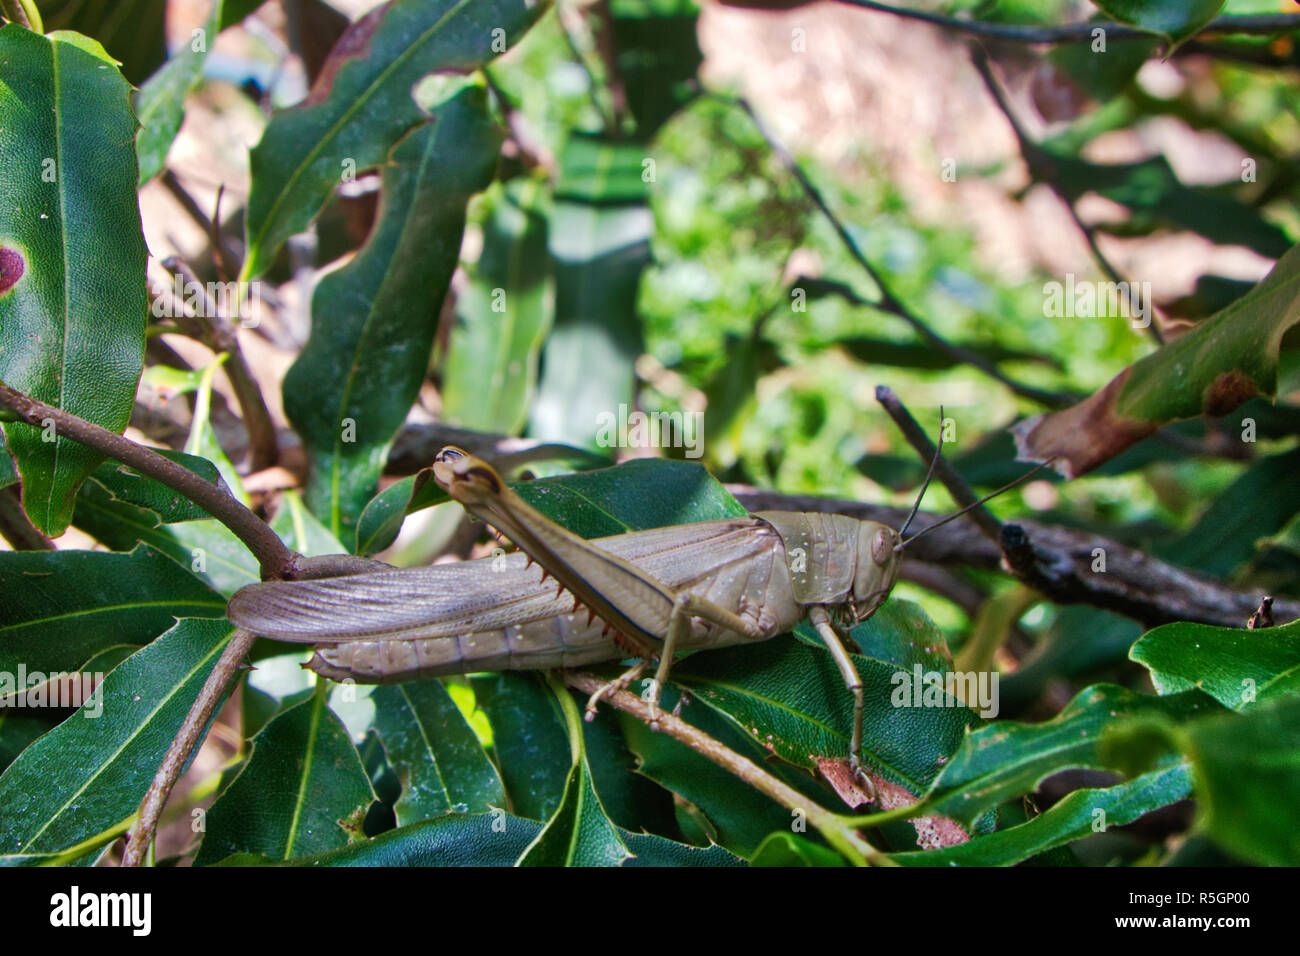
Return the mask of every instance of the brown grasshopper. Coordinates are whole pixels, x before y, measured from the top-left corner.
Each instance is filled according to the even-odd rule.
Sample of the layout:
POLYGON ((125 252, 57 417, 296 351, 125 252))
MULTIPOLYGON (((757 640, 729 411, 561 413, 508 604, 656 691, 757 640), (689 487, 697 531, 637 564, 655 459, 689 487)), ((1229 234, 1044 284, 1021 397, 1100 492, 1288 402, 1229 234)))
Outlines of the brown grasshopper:
POLYGON ((230 620, 268 638, 319 645, 307 667, 330 679, 377 683, 492 670, 574 668, 636 656, 640 662, 592 696, 586 708, 589 720, 601 696, 638 678, 652 658, 659 662, 646 696, 654 715, 676 652, 768 640, 808 618, 823 640, 855 701, 849 761, 856 778, 870 786, 861 770, 863 685, 839 631, 871 617, 896 583, 903 547, 920 535, 966 512, 964 508, 904 541, 903 535, 918 511, 925 487, 898 533, 882 523, 833 514, 776 511, 584 540, 544 516, 519 497, 487 462, 449 445, 433 461, 433 478, 455 501, 511 539, 524 552, 435 567, 385 571, 321 580, 253 584, 242 589, 229 601, 230 620))

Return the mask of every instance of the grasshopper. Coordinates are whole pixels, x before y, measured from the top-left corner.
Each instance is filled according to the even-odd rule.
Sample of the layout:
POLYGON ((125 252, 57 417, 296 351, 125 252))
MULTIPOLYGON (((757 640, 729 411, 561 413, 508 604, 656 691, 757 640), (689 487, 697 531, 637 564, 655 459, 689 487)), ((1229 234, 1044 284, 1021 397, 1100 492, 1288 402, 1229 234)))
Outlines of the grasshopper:
MULTIPOLYGON (((924 486, 902 529, 836 514, 766 511, 751 515, 584 540, 530 507, 487 462, 450 445, 433 461, 433 478, 455 500, 517 544, 522 553, 433 567, 382 571, 318 580, 259 583, 242 588, 229 602, 229 617, 238 626, 272 639, 318 645, 308 668, 329 679, 376 683, 494 670, 572 668, 636 657, 639 663, 592 695, 586 710, 590 720, 600 697, 637 679, 652 659, 659 663, 645 695, 656 728, 660 693, 677 652, 768 640, 808 618, 831 654, 855 703, 849 766, 868 793, 871 784, 861 769, 864 687, 840 632, 870 617, 887 598, 897 580, 903 547, 916 537, 963 514, 972 504, 907 539, 903 537, 925 494, 924 486)), ((939 458, 936 452, 925 487, 939 458)))

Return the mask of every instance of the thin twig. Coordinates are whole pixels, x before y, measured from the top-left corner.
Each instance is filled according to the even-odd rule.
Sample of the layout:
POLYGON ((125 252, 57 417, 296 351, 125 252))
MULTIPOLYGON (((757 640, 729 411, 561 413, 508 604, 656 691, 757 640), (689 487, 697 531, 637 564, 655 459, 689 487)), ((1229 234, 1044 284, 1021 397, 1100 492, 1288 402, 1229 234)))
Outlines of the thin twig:
MULTIPOLYGON (((947 489, 961 508, 970 507, 978 501, 979 497, 946 458, 936 455, 936 446, 891 389, 886 386, 877 386, 874 396, 898 427, 923 462, 934 462, 936 475, 947 489)), ((972 509, 969 516, 992 541, 998 541, 1001 533, 1001 524, 983 505, 972 509)))
MULTIPOLYGON (((189 193, 171 169, 165 169, 159 178, 162 184, 205 235, 211 237, 220 232, 214 228, 214 223, 189 193)), ((226 240, 218 254, 228 263, 236 257, 236 249, 232 242, 226 240)), ((224 188, 224 184, 220 184, 220 188, 224 188)))
MULTIPOLYGON (((198 316, 202 341, 215 352, 228 354, 229 358, 225 365, 225 372, 238 401, 249 440, 250 469, 260 471, 275 465, 278 459, 278 447, 275 428, 260 388, 243 354, 235 326, 207 293, 206 287, 200 282, 185 262, 178 257, 170 257, 162 262, 163 267, 181 279, 185 289, 202 290, 203 305, 198 316)), ((179 302, 177 312, 184 312, 184 304, 179 302)), ((236 297, 242 300, 242 293, 236 297)))
POLYGON ((589 97, 594 108, 601 119, 606 134, 617 135, 619 131, 616 118, 611 108, 603 102, 600 93, 602 87, 573 34, 571 20, 580 22, 581 18, 566 4, 557 4, 557 15, 562 34, 575 60, 587 75, 589 97))
POLYGON ((237 675, 256 638, 248 631, 237 629, 211 671, 189 711, 142 801, 134 824, 130 832, 120 865, 126 867, 140 866, 145 860, 159 820, 168 797, 194 750, 199 746, 204 731, 226 691, 237 675))
POLYGON ((872 307, 901 318, 930 344, 959 362, 975 368, 1004 385, 1015 394, 1049 407, 1061 407, 1071 401, 1065 396, 1028 386, 1011 379, 976 352, 942 338, 904 304, 865 255, 849 231, 831 209, 819 190, 782 142, 771 133, 747 100, 712 94, 717 99, 743 109, 783 165, 796 179, 807 196, 827 219, 851 256, 873 281, 880 291, 881 300, 872 307))
POLYGON ((214 212, 210 221, 209 238, 213 263, 219 279, 224 283, 230 281, 230 277, 236 270, 226 253, 221 241, 221 205, 225 190, 225 184, 221 183, 218 188, 214 203, 214 212))
POLYGON ((263 578, 294 578, 297 574, 297 554, 286 546, 269 526, 222 487, 211 483, 193 472, 149 449, 91 422, 25 395, 0 382, 0 407, 12 410, 24 422, 39 429, 52 422, 58 436, 69 438, 125 464, 171 488, 202 508, 232 531, 249 549, 259 562, 263 578))
MULTIPOLYGON (((1130 287, 1100 248, 1094 227, 1084 223, 1073 201, 1056 178, 1049 174, 1053 164, 1043 161, 1044 151, 1029 136, 1018 120, 1000 85, 993 74, 985 51, 977 43, 971 43, 972 61, 986 88, 1012 128, 1032 176, 1046 184, 1066 207, 1085 240, 1096 263, 1111 282, 1130 287)), ((1154 319, 1146 326, 1158 345, 1163 345, 1165 340, 1158 323, 1154 319)))
POLYGON ((16 485, 0 489, 0 537, 4 538, 15 551, 54 550, 54 545, 51 539, 33 525, 20 502, 16 485))
MULTIPOLYGON (((657 717, 660 730, 792 811, 803 811, 808 821, 837 849, 852 861, 861 864, 896 865, 864 840, 836 814, 832 813, 698 728, 668 713, 660 712, 657 717)), ((614 690, 601 699, 648 724, 655 718, 648 703, 627 690, 614 690)), ((589 695, 607 686, 608 681, 587 673, 567 671, 562 675, 569 686, 589 695)))
MULTIPOLYGON (((1133 37, 1150 38, 1157 35, 1134 26, 1102 20, 1044 26, 994 23, 980 20, 963 20, 924 10, 897 7, 872 0, 839 0, 845 4, 910 19, 919 20, 946 29, 978 36, 1029 43, 1067 43, 1091 41, 1094 30, 1103 29, 1109 39, 1133 37)), ((1251 35, 1268 35, 1300 29, 1300 13, 1244 16, 1222 16, 1210 22, 1200 33, 1225 33, 1251 35)))

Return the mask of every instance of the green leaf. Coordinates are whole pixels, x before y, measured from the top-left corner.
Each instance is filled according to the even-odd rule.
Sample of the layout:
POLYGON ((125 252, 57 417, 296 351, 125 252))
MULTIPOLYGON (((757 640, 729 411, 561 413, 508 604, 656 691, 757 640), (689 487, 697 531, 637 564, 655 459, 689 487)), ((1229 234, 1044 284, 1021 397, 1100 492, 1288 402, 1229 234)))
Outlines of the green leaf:
POLYGON ((252 184, 247 213, 247 253, 242 278, 258 277, 269 269, 278 249, 290 235, 304 230, 345 174, 384 164, 393 145, 423 118, 411 94, 417 83, 429 73, 467 73, 479 69, 518 39, 547 5, 514 0, 391 0, 353 24, 336 44, 306 101, 274 114, 251 158, 252 184))
POLYGON ((1117 21, 1132 24, 1150 32, 1160 34, 1180 42, 1196 33, 1217 16, 1224 4, 1224 0, 1092 0, 1100 9, 1117 21))
POLYGON ((1300 448, 1288 452, 1259 458, 1210 504, 1192 528, 1153 549, 1154 553, 1181 566, 1217 577, 1226 577, 1257 554, 1257 542, 1281 531, 1300 510, 1300 484, 1294 480, 1300 465, 1300 448))
POLYGON ((696 94, 689 81, 694 80, 703 57, 697 42, 698 7, 689 0, 611 0, 609 11, 615 49, 615 66, 641 139, 649 140, 668 119, 696 94))
POLYGON ((1286 253, 1262 282, 1222 311, 1123 371, 1100 391, 1069 409, 1029 418, 1013 427, 1022 460, 1042 461, 1057 455, 1057 470, 1074 478, 1109 460, 1174 419, 1226 414, 1256 395, 1272 395, 1276 391, 1279 356, 1285 335, 1300 321, 1300 245, 1286 253))
POLYGON ((467 200, 490 183, 502 137, 487 114, 485 89, 467 84, 436 109, 433 121, 417 128, 395 147, 383 176, 381 207, 373 234, 352 262, 322 279, 313 297, 313 335, 283 380, 285 412, 302 439, 311 464, 305 500, 338 537, 351 528, 375 489, 391 443, 416 398, 427 369, 441 303, 458 260, 467 200))
POLYGON ((227 597, 242 587, 260 580, 258 563, 239 539, 223 525, 213 520, 164 525, 155 512, 115 499, 108 490, 92 479, 79 489, 73 523, 113 551, 132 551, 141 543, 162 552, 227 597))
POLYGON ((502 781, 473 731, 439 680, 426 680, 376 688, 371 698, 375 706, 374 728, 382 742, 388 763, 402 783, 402 794, 394 807, 399 826, 450 813, 478 813, 507 805, 502 781))
POLYGON ((578 706, 564 686, 548 674, 547 685, 559 701, 571 755, 571 765, 560 804, 538 836, 525 850, 516 863, 520 866, 619 866, 632 855, 603 806, 595 790, 587 759, 581 720, 578 715, 578 706))
POLYGON ((1162 695, 1175 694, 1193 688, 1200 689, 1230 709, 1242 710, 1276 690, 1294 690, 1285 681, 1300 671, 1300 620, 1280 627, 1252 630, 1219 627, 1189 622, 1177 622, 1157 627, 1144 635, 1133 645, 1129 657, 1149 669, 1156 691, 1162 695))
POLYGON ((136 96, 136 110, 140 124, 137 140, 137 151, 140 163, 139 184, 143 185, 164 170, 168 152, 181 126, 186 96, 199 85, 210 44, 214 42, 223 20, 224 0, 212 0, 209 14, 199 34, 193 36, 144 82, 136 96))
POLYGON ((751 861, 752 866, 785 867, 841 867, 846 865, 843 857, 831 850, 794 833, 774 832, 760 846, 751 861))
MULTIPOLYGON (((789 831, 794 818, 789 811, 690 748, 663 733, 652 731, 642 722, 620 712, 619 717, 629 749, 640 759, 640 772, 698 809, 709 825, 709 836, 732 852, 751 859, 769 834, 789 831)), ((739 731, 733 721, 710 708, 691 704, 682 708, 681 717, 733 750, 762 765, 767 755, 748 732, 739 731)), ((818 803, 827 796, 827 790, 815 791, 813 782, 804 774, 795 775, 787 768, 770 763, 765 768, 818 803)), ((676 705, 679 690, 671 684, 665 688, 661 705, 669 711, 676 705)))
POLYGON ((1127 164, 1095 164, 1052 148, 1032 147, 1025 153, 1037 177, 1052 183, 1072 202, 1090 193, 1096 193, 1127 207, 1137 216, 1143 216, 1197 233, 1219 244, 1245 246, 1268 258, 1278 258, 1285 254, 1291 245, 1286 232, 1263 217, 1254 208, 1219 191, 1185 186, 1178 178, 1164 156, 1127 164))
MULTIPOLYGON (((155 480, 142 475, 129 466, 112 460, 102 463, 87 480, 99 484, 112 500, 125 502, 153 512, 164 523, 209 519, 207 512, 177 492, 155 480)), ((203 458, 167 449, 158 449, 157 453, 183 466, 208 482, 229 491, 215 465, 203 458)))
MULTIPOLYGON (((78 670, 92 658, 112 647, 146 644, 173 625, 175 617, 225 617, 225 600, 169 558, 149 547, 142 546, 128 554, 88 551, 10 552, 0 555, 0 672, 16 673, 21 666, 28 674, 78 670)), ((13 692, 13 688, 0 685, 0 698, 13 692)))
POLYGON ((556 811, 563 795, 571 762, 569 743, 554 697, 538 674, 505 672, 491 675, 476 675, 471 679, 478 706, 486 714, 493 733, 494 753, 513 811, 520 816, 539 821, 547 819, 556 811))
POLYGON ((514 434, 524 426, 535 383, 541 346, 554 316, 554 290, 547 244, 547 221, 540 207, 546 196, 545 187, 536 180, 517 179, 488 193, 491 205, 484 228, 483 249, 466 289, 457 296, 455 323, 450 333, 441 389, 443 421, 477 431, 514 434))
POLYGON ((967 843, 930 850, 891 854, 892 859, 906 866, 1009 866, 1072 841, 1092 835, 1102 820, 1107 827, 1127 825, 1151 811, 1186 798, 1191 794, 1191 774, 1186 762, 1180 762, 1108 788, 1075 790, 1046 811, 1025 823, 976 838, 967 843))
POLYGON ((747 511, 699 464, 659 459, 636 459, 615 467, 527 482, 512 483, 512 488, 534 507, 579 536, 591 538, 659 527, 747 515, 747 511))
POLYGON ((109 673, 100 688, 102 712, 93 718, 94 708, 84 707, 38 740, 18 757, 0 778, 0 854, 54 853, 79 844, 100 845, 119 834, 113 830, 135 813, 179 727, 233 631, 227 621, 185 619, 109 673))
MULTIPOLYGON (((798 766, 817 772, 820 762, 848 759, 854 701, 829 653, 785 636, 755 644, 696 654, 674 667, 671 680, 690 689, 696 700, 722 713, 774 754, 798 766)), ((854 659, 864 686, 865 709, 863 760, 873 770, 919 797, 962 741, 976 715, 947 696, 940 706, 898 705, 899 674, 910 682, 912 675, 896 665, 855 655, 854 659)))
MULTIPOLYGON (((541 829, 541 823, 499 811, 483 814, 460 814, 445 816, 391 830, 372 839, 338 849, 291 860, 286 863, 251 854, 236 854, 221 861, 220 866, 280 865, 297 866, 369 866, 404 867, 511 866, 541 829)), ((717 845, 704 849, 679 844, 655 836, 620 831, 625 843, 637 854, 623 864, 627 866, 734 866, 743 862, 717 845)))
POLYGON ((55 726, 49 715, 43 715, 40 711, 22 712, 11 709, 0 711, 0 772, 6 768, 39 737, 55 726))
POLYGON ((1010 799, 1033 790, 1041 780, 1058 771, 1079 768, 1114 769, 1115 763, 1101 745, 1104 735, 1126 722, 1154 715, 1172 721, 1182 721, 1219 710, 1211 699, 1198 691, 1168 697, 1141 695, 1115 685, 1095 685, 1080 692, 1055 718, 1040 724, 1024 724, 1002 721, 987 725, 970 734, 939 776, 924 802, 928 808, 965 822, 1010 799))
POLYGON ((337 848, 363 839, 362 824, 368 807, 376 798, 356 750, 339 718, 327 707, 325 694, 317 692, 309 699, 279 714, 253 739, 252 752, 239 773, 212 806, 207 817, 207 831, 194 865, 207 865, 237 852, 256 853, 283 860, 337 848))
MULTIPOLYGON (((136 197, 135 120, 128 103, 129 86, 97 42, 71 32, 41 36, 15 24, 0 26, 0 154, 6 158, 0 170, 0 312, 0 379, 19 391, 120 433, 128 423, 143 359, 147 305, 145 279, 146 251, 136 197)), ((9 422, 4 427, 7 444, 22 477, 25 508, 37 528, 57 537, 70 523, 76 489, 102 459, 98 453, 50 430, 9 422)))
POLYGON ((574 134, 564 148, 549 229, 549 241, 556 281, 555 324, 543 350, 541 377, 529 427, 530 436, 586 448, 609 447, 619 439, 601 432, 633 407, 635 383, 634 363, 643 350, 641 322, 637 312, 638 285, 649 260, 654 223, 642 174, 646 148, 634 142, 606 140, 596 135, 574 134))
POLYGON ((1199 828, 1230 852, 1260 864, 1282 866, 1300 866, 1300 832, 1294 824, 1295 807, 1300 804, 1300 697, 1289 695, 1262 702, 1246 714, 1195 721, 1175 736, 1192 762, 1200 816, 1199 828))
POLYGON ((405 477, 386 488, 368 502, 357 521, 356 534, 356 553, 360 555, 372 555, 389 547, 396 539, 407 514, 449 500, 445 492, 435 483, 431 482, 432 470, 425 468, 416 474, 405 477))
POLYGON ((280 507, 272 519, 270 525, 284 543, 294 550, 311 557, 344 553, 346 549, 314 515, 304 507, 299 495, 290 491, 282 495, 280 507))
POLYGON ((619 866, 633 855, 608 817, 596 793, 585 759, 578 759, 570 770, 561 804, 539 835, 519 858, 518 866, 619 866))
POLYGON ((143 81, 166 57, 165 17, 167 0, 118 0, 112 4, 100 2, 88 3, 83 0, 37 0, 46 31, 72 30, 98 41, 114 59, 122 62, 122 73, 133 84, 143 81))
POLYGON ((187 454, 205 459, 215 465, 231 494, 243 504, 248 505, 249 500, 237 471, 220 444, 210 419, 214 376, 218 368, 228 358, 228 353, 223 353, 199 371, 195 393, 195 403, 190 430, 184 450, 187 454))
POLYGON ((1105 51, 1094 50, 1091 42, 1065 43, 1054 46, 1045 58, 1058 72, 1058 82, 1077 84, 1090 96, 1104 103, 1123 92, 1131 83, 1145 62, 1155 53, 1158 42, 1154 37, 1114 38, 1107 37, 1105 51))
POLYGON ((592 721, 584 721, 583 732, 586 757, 595 789, 610 819, 621 828, 636 831, 643 830, 669 836, 677 836, 681 833, 675 817, 672 794, 637 772, 637 760, 629 750, 614 712, 608 709, 600 709, 592 721))
POLYGON ((393 829, 374 838, 337 849, 300 857, 284 862, 250 854, 235 854, 221 861, 220 866, 280 865, 299 866, 466 867, 510 867, 541 830, 541 823, 497 810, 491 813, 449 815, 393 829))

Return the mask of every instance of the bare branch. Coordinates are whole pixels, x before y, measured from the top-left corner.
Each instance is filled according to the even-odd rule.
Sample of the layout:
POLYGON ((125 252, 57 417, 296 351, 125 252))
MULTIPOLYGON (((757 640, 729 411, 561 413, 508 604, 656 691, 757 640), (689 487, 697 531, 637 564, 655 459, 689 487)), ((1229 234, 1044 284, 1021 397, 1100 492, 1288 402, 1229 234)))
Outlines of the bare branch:
POLYGON ((33 525, 23 508, 17 494, 17 485, 0 489, 0 534, 10 545, 16 551, 52 550, 54 546, 52 540, 33 525))
POLYGON ((947 341, 936 333, 901 301, 866 257, 850 233, 830 207, 818 189, 790 152, 767 128, 747 100, 711 94, 716 99, 739 107, 745 111, 777 157, 798 182, 807 196, 827 219, 849 253, 880 290, 881 300, 872 307, 896 316, 907 323, 931 345, 961 363, 975 368, 1004 385, 1015 394, 1049 407, 1060 407, 1073 401, 1069 397, 1028 386, 1011 379, 973 350, 947 341))
POLYGON ((135 823, 130 831, 120 866, 128 867, 139 866, 144 862, 168 796, 189 760, 190 754, 200 745, 203 733, 221 700, 238 673, 242 662, 248 654, 256 638, 248 631, 237 629, 214 666, 180 728, 141 803, 135 823))
MULTIPOLYGON (((733 751, 707 733, 671 714, 660 712, 657 716, 659 727, 665 733, 787 808, 806 812, 807 820, 837 849, 854 862, 881 865, 896 865, 872 846, 861 839, 839 816, 814 803, 806 796, 765 771, 747 758, 733 751)), ((615 690, 602 697, 604 701, 646 723, 655 719, 649 704, 636 695, 625 690, 615 690)), ((608 681, 587 673, 564 671, 563 677, 567 685, 589 695, 605 687, 608 681)))
MULTIPOLYGON (((278 447, 274 425, 260 388, 243 354, 236 329, 229 317, 223 314, 187 265, 178 257, 170 257, 162 263, 164 268, 180 277, 186 288, 203 289, 203 307, 198 317, 201 341, 215 352, 228 354, 225 372, 238 400, 249 439, 250 469, 256 472, 271 467, 278 461, 278 447)), ((177 313, 184 311, 183 303, 177 303, 177 313)))
POLYGON ((130 466, 185 496, 227 527, 244 543, 259 561, 263 578, 294 578, 297 574, 297 554, 286 546, 270 527, 222 487, 211 483, 180 465, 147 448, 91 422, 22 394, 0 382, 0 407, 14 411, 19 419, 34 427, 41 428, 52 422, 58 435, 69 438, 130 466))

